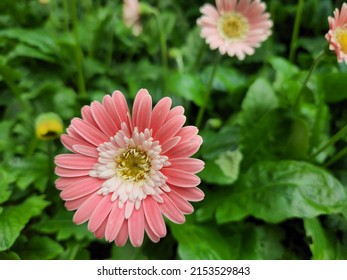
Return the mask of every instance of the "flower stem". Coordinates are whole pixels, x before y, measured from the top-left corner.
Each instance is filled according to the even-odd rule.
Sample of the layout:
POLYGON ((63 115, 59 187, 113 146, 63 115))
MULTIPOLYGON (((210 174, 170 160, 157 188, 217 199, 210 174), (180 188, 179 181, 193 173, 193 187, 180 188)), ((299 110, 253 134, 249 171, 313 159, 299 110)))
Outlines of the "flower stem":
POLYGON ((347 147, 346 147, 340 151, 331 158, 324 166, 327 167, 331 166, 334 163, 347 154, 347 147))
POLYGON ((347 132, 347 124, 339 130, 334 136, 330 138, 330 140, 315 152, 308 158, 311 160, 313 159, 317 156, 323 151, 334 144, 335 143, 343 137, 347 132))
POLYGON ((162 19, 159 12, 155 11, 157 12, 154 13, 157 20, 159 35, 160 44, 161 50, 161 58, 163 70, 163 93, 165 93, 166 89, 167 78, 168 68, 168 58, 167 51, 166 36, 162 19))
POLYGON ((304 0, 299 0, 294 24, 294 28, 292 34, 291 42, 290 45, 290 49, 289 58, 290 62, 293 62, 294 60, 296 50, 297 46, 297 41, 299 33, 300 26, 301 24, 303 8, 304 4, 304 0))
POLYGON ((81 47, 79 41, 78 25, 77 10, 77 4, 76 0, 72 0, 71 3, 71 14, 73 26, 73 31, 75 42, 75 57, 77 68, 77 82, 78 90, 80 94, 82 97, 87 97, 86 93, 84 76, 83 65, 83 55, 81 47))
POLYGON ((209 80, 207 86, 205 95, 203 99, 203 104, 200 108, 197 117, 196 122, 196 126, 199 127, 200 127, 206 108, 209 103, 213 82, 220 60, 221 56, 218 52, 217 58, 216 56, 214 63, 209 80))
POLYGON ((299 104, 304 91, 306 85, 314 71, 317 66, 323 57, 324 57, 325 53, 323 50, 322 52, 318 54, 318 55, 314 60, 304 81, 297 96, 295 101, 293 105, 294 110, 296 110, 299 104))

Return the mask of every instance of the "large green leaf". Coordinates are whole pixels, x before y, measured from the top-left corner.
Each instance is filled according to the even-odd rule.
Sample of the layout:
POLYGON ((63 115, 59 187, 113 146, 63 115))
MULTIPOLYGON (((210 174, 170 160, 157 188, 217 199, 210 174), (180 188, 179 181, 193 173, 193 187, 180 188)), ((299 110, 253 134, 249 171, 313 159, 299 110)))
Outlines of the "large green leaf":
POLYGON ((17 252, 21 259, 32 260, 43 260, 54 259, 59 255, 64 252, 64 248, 57 242, 46 236, 34 236, 26 242, 23 241, 15 244, 14 249, 17 252))
POLYGON ((173 72, 169 76, 168 83, 168 87, 171 92, 178 96, 180 96, 187 100, 192 101, 198 106, 202 106, 205 102, 204 97, 206 93, 206 90, 201 80, 195 75, 189 73, 173 72))
POLYGON ((258 78, 250 87, 243 101, 241 106, 243 111, 242 114, 242 122, 246 124, 246 125, 250 124, 254 124, 254 122, 258 120, 271 111, 277 108, 279 104, 278 99, 274 92, 272 87, 268 81, 262 78, 258 78))
POLYGON ((281 242, 283 238, 283 233, 280 228, 276 226, 266 225, 259 226, 249 223, 239 223, 241 224, 232 225, 231 235, 229 233, 227 239, 233 251, 233 255, 234 259, 249 260, 265 260, 282 259, 285 251, 283 246, 281 242))
POLYGON ((10 206, 4 209, 0 216, 0 251, 10 248, 18 237, 20 233, 32 217, 40 215, 42 211, 45 207, 49 205, 49 202, 45 201, 43 196, 32 196, 22 203, 22 204, 14 206, 10 206))
POLYGON ((72 220, 73 212, 65 211, 65 210, 57 213, 54 217, 50 218, 44 218, 39 222, 35 224, 32 228, 42 233, 47 234, 56 234, 56 238, 58 241, 67 240, 72 238, 80 241, 84 239, 94 239, 94 237, 87 229, 87 224, 79 225, 74 224, 72 220))
POLYGON ((289 218, 299 217, 302 218, 311 218, 321 214, 337 213, 341 210, 345 202, 346 196, 345 190, 341 183, 333 176, 324 169, 305 162, 284 160, 282 161, 268 161, 260 162, 252 167, 233 188, 231 193, 226 197, 217 210, 217 220, 221 223, 238 220, 250 215, 268 222, 279 222, 289 218))
POLYGON ((202 225, 198 225, 191 223, 187 222, 182 225, 177 225, 170 222, 170 227, 172 231, 174 236, 178 243, 178 253, 181 259, 200 260, 214 260, 231 259, 231 249, 228 243, 218 231, 218 230, 210 226, 202 225))
POLYGON ((321 74, 317 75, 318 79, 323 90, 324 96, 326 101, 329 102, 333 103, 341 101, 347 99, 347 90, 346 92, 347 84, 347 73, 323 73, 325 74, 321 74))

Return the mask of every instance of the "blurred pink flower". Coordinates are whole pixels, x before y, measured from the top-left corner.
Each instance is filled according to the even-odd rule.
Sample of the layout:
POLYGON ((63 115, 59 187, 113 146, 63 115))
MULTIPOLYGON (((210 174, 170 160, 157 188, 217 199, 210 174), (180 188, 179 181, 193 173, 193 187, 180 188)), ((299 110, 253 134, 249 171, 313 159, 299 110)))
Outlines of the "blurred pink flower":
POLYGON ((130 28, 132 28, 133 33, 135 36, 139 36, 141 34, 142 30, 142 26, 140 20, 140 8, 139 1, 137 0, 124 0, 123 9, 123 20, 126 26, 130 28))
POLYGON ((334 12, 334 17, 328 17, 329 25, 330 28, 328 32, 325 37, 330 43, 329 49, 335 51, 337 56, 338 62, 346 61, 344 62, 347 63, 347 4, 344 2, 340 11, 336 8, 334 12))
POLYGON ((61 191, 60 196, 65 202, 67 210, 76 210, 73 220, 77 225, 88 221, 88 228, 98 238, 104 237, 108 241, 114 241, 119 246, 123 246, 129 237, 133 246, 141 246, 145 232, 154 243, 166 235, 166 227, 162 214, 175 223, 185 223, 184 214, 193 213, 193 206, 187 201, 201 201, 205 195, 198 187, 200 180, 195 174, 203 169, 204 161, 190 157, 199 150, 202 140, 195 126, 183 126, 186 120, 183 107, 179 106, 170 109, 172 102, 169 97, 162 98, 152 110, 152 99, 147 90, 141 89, 136 96, 131 116, 125 99, 120 90, 104 97, 102 103, 96 102, 82 108, 82 118, 73 118, 66 134, 61 135, 61 142, 74 154, 63 154, 55 156, 56 174, 61 177, 56 180, 56 187, 61 191))
POLYGON ((254 54, 256 48, 271 35, 272 22, 269 13, 265 13, 266 5, 259 0, 216 0, 216 8, 210 4, 206 4, 199 9, 203 15, 197 20, 197 24, 201 27, 201 37, 205 38, 211 49, 219 49, 219 52, 223 55, 227 53, 230 57, 235 56, 240 60, 244 60, 245 56, 254 54))

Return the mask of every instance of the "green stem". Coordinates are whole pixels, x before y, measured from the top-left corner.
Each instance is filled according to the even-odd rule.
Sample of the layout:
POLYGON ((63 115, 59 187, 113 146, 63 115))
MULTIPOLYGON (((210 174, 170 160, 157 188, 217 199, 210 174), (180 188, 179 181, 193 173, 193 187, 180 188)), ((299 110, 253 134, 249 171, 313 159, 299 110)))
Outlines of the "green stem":
POLYGON ((347 124, 337 132, 330 140, 315 152, 309 157, 310 160, 314 159, 317 156, 323 151, 334 144, 335 143, 343 137, 347 132, 347 124))
POLYGON ((163 92, 165 95, 167 79, 168 67, 168 58, 167 51, 166 36, 164 28, 164 25, 161 18, 160 13, 155 13, 157 19, 159 34, 160 38, 161 56, 162 63, 163 69, 163 92))
POLYGON ((75 42, 75 57, 77 68, 77 82, 78 90, 82 97, 87 97, 86 93, 84 76, 83 65, 83 55, 81 47, 79 41, 78 25, 77 10, 77 4, 76 0, 72 0, 71 3, 71 14, 73 26, 73 31, 75 42))
POLYGON ((221 56, 218 52, 218 54, 214 62, 214 63, 210 77, 207 85, 207 89, 205 95, 203 99, 203 104, 200 108, 197 117, 196 122, 196 126, 199 127, 200 127, 206 108, 209 103, 213 82, 220 60, 221 56))
POLYGON ((347 154, 347 147, 346 147, 340 151, 331 158, 324 166, 327 167, 331 166, 334 163, 340 159, 347 154))
POLYGON ((293 32, 292 31, 292 36, 290 45, 290 49, 289 58, 290 62, 293 62, 294 60, 296 50, 297 46, 297 43, 302 17, 303 8, 304 4, 304 0, 299 0, 296 15, 293 32))
POLYGON ((305 88, 309 80, 315 69, 324 56, 325 54, 325 52, 323 50, 322 52, 318 54, 318 55, 314 60, 304 81, 297 96, 295 101, 293 105, 294 110, 296 110, 297 109, 299 104, 305 88))
POLYGON ((52 142, 51 140, 47 142, 47 146, 48 162, 48 168, 49 168, 47 184, 48 184, 48 189, 52 182, 52 175, 54 171, 53 158, 53 140, 52 142))

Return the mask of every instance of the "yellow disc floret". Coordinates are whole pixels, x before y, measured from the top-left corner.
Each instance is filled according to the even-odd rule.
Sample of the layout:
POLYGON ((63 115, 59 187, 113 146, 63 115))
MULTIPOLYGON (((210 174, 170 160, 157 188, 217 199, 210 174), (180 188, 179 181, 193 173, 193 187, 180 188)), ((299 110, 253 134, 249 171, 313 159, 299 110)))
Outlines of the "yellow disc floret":
POLYGON ((335 38, 337 42, 338 42, 343 53, 347 54, 347 27, 337 27, 335 31, 335 38))
POLYGON ((247 19, 239 13, 235 12, 230 12, 232 13, 227 13, 221 16, 218 22, 218 30, 220 34, 224 39, 234 41, 240 40, 245 38, 249 29, 249 25, 247 19))
POLYGON ((138 182, 147 179, 150 174, 151 168, 151 163, 150 159, 146 153, 146 152, 137 148, 129 148, 115 158, 116 166, 119 175, 123 180, 128 181, 138 182))

